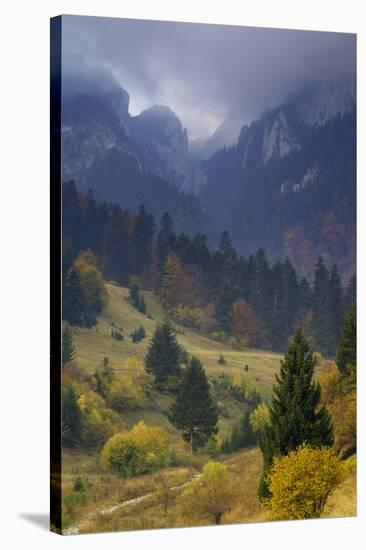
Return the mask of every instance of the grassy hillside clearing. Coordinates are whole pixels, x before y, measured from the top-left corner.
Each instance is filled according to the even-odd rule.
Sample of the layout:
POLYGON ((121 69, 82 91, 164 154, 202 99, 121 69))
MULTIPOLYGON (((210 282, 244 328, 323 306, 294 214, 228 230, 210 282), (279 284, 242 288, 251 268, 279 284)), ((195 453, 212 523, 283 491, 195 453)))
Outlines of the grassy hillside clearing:
MULTIPOLYGON (((71 504, 69 519, 65 521, 66 532, 90 532, 132 529, 159 528, 171 526, 185 526, 176 499, 172 498, 166 516, 159 492, 159 488, 163 482, 176 497, 193 475, 198 475, 209 456, 203 453, 158 472, 126 480, 101 470, 99 451, 92 452, 64 450, 62 483, 65 497, 65 515, 68 516, 67 496, 71 491, 76 478, 80 477, 86 482, 88 498, 85 503, 76 506, 71 504)), ((91 374, 107 355, 117 372, 124 372, 126 358, 134 356, 143 361, 150 340, 158 322, 163 321, 166 315, 153 292, 143 292, 147 307, 147 315, 140 314, 128 301, 128 289, 108 284, 110 298, 107 310, 99 317, 97 326, 91 329, 75 328, 73 332, 78 364, 91 374), (146 338, 135 345, 128 334, 141 325, 146 329, 146 338), (124 341, 115 340, 111 334, 113 328, 123 331, 124 341)), ((202 362, 210 379, 224 374, 231 376, 244 371, 245 364, 249 366, 249 372, 253 377, 262 396, 266 399, 270 397, 275 374, 279 370, 281 355, 254 349, 238 351, 175 323, 180 344, 191 354, 196 355, 202 362), (226 365, 218 364, 217 360, 222 353, 226 359, 226 365)), ((262 521, 264 517, 257 496, 258 483, 262 466, 262 457, 259 449, 255 448, 217 458, 226 463, 240 489, 240 496, 230 512, 224 515, 223 523, 233 523, 262 521)), ((166 413, 172 400, 172 396, 152 390, 144 407, 128 411, 122 415, 123 423, 128 430, 142 419, 148 425, 160 426, 168 433, 173 449, 184 451, 185 446, 178 431, 168 421, 166 413)), ((328 517, 354 515, 356 502, 355 473, 351 474, 330 498, 326 511, 328 517)), ((245 405, 224 392, 220 397, 219 441, 226 436, 243 413, 245 405)))
MULTIPOLYGON (((128 357, 134 355, 143 361, 150 340, 154 332, 157 322, 163 321, 166 315, 153 292, 143 292, 147 307, 147 315, 140 314, 128 301, 128 289, 112 284, 107 284, 110 299, 108 308, 98 319, 98 325, 92 329, 78 328, 74 329, 74 339, 77 351, 77 359, 79 364, 91 373, 101 362, 104 356, 109 356, 116 371, 123 369, 123 361, 128 357), (129 335, 132 331, 142 324, 146 331, 146 338, 137 344, 133 343, 129 335), (124 341, 119 341, 111 337, 112 323, 116 329, 123 329, 124 341)), ((217 376, 224 372, 231 377, 244 369, 245 365, 249 365, 249 371, 255 379, 263 396, 269 398, 275 374, 279 368, 281 355, 279 354, 252 349, 241 351, 234 350, 230 346, 217 342, 190 329, 174 323, 178 331, 178 339, 180 343, 190 354, 195 355, 201 360, 209 376, 217 376), (222 353, 226 360, 226 365, 221 365, 216 362, 222 353)))

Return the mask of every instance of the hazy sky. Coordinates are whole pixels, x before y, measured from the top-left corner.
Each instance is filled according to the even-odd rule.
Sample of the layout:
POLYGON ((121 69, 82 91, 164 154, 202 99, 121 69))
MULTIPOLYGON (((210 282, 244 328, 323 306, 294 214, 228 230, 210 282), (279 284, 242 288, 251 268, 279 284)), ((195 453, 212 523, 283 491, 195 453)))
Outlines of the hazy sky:
POLYGON ((210 135, 225 118, 239 116, 243 122, 250 122, 261 114, 263 110, 277 105, 287 97, 289 93, 300 89, 306 79, 331 79, 348 74, 354 75, 356 71, 356 37, 350 34, 283 30, 243 27, 72 16, 63 16, 63 34, 64 72, 72 71, 92 85, 107 86, 111 79, 110 72, 130 94, 130 112, 134 115, 154 104, 168 105, 178 115, 192 138, 210 135))

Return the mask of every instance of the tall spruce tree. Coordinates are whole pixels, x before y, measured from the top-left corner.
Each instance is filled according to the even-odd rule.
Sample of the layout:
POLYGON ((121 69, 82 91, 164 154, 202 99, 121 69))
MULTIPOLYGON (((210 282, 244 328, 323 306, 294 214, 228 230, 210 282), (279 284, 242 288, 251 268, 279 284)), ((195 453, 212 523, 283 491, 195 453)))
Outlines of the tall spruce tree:
POLYGON ((330 287, 330 277, 329 272, 325 265, 322 257, 319 257, 315 270, 315 276, 313 293, 314 327, 314 334, 316 343, 319 349, 323 353, 328 354, 332 354, 332 309, 330 287))
POLYGON ((108 222, 105 229, 104 250, 104 255, 105 273, 107 277, 121 284, 127 284, 129 273, 129 235, 128 218, 119 205, 114 205, 109 214, 108 222))
POLYGON ((348 375, 354 379, 356 376, 356 360, 357 342, 356 319, 356 305, 354 304, 347 316, 344 325, 342 333, 337 350, 336 363, 339 370, 343 375, 348 375))
POLYGON ((256 444, 256 437, 253 431, 250 421, 250 416, 251 412, 250 409, 247 409, 238 424, 234 426, 231 435, 230 439, 224 443, 223 448, 223 452, 234 452, 240 449, 245 448, 252 446, 256 444))
POLYGON ((62 364, 63 366, 67 363, 75 359, 76 354, 75 353, 75 348, 73 342, 73 335, 70 327, 67 323, 63 326, 62 335, 62 364))
POLYGON ((165 212, 162 216, 160 222, 160 229, 157 237, 156 244, 156 254, 158 261, 158 265, 161 278, 162 277, 166 260, 169 254, 174 236, 174 225, 173 221, 168 212, 165 212))
POLYGON ((62 392, 62 444, 68 447, 74 447, 80 443, 81 429, 81 413, 77 401, 78 397, 73 384, 69 384, 62 392))
POLYGON ((155 382, 158 387, 162 388, 169 377, 180 375, 180 367, 183 357, 182 349, 177 341, 174 329, 169 322, 165 322, 157 327, 149 346, 147 354, 145 358, 145 370, 149 373, 153 374, 155 378, 155 382))
POLYGON ((141 205, 134 225, 132 239, 133 237, 133 248, 131 253, 132 259, 132 269, 135 274, 142 276, 146 274, 150 265, 153 245, 154 227, 154 220, 152 215, 147 213, 143 205, 141 205))
POLYGON ((266 255, 263 249, 259 249, 256 254, 254 259, 255 263, 255 270, 253 276, 253 283, 250 304, 254 309, 259 319, 262 338, 262 345, 267 346, 271 339, 271 324, 273 316, 273 289, 271 273, 266 255))
POLYGON ((345 293, 343 307, 344 313, 346 316, 356 302, 356 277, 354 274, 350 279, 345 293))
POLYGON ((80 271, 74 264, 69 270, 67 274, 63 289, 62 300, 62 318, 67 321, 73 326, 80 326, 83 320, 85 305, 84 295, 82 290, 80 278, 80 271))
POLYGON ((270 423, 266 428, 260 442, 261 449, 263 456, 263 471, 259 489, 259 496, 263 498, 270 497, 267 482, 267 476, 275 456, 286 455, 303 443, 316 447, 332 445, 333 441, 331 420, 324 406, 320 406, 321 398, 320 385, 313 380, 315 360, 301 331, 297 330, 289 345, 288 350, 281 364, 280 373, 276 377, 270 409, 270 423))
POLYGON ((228 279, 225 279, 220 287, 217 292, 216 309, 215 315, 218 327, 222 330, 228 333, 230 330, 232 318, 232 306, 238 294, 236 287, 233 286, 228 279))
POLYGON ((309 283, 306 278, 302 277, 299 283, 299 307, 301 311, 302 316, 303 315, 308 312, 311 308, 312 302, 312 296, 311 289, 309 283))
POLYGON ((333 356, 336 352, 337 346, 341 333, 344 319, 343 316, 343 293, 341 281, 337 265, 333 265, 330 276, 330 282, 329 280, 330 288, 331 314, 331 336, 329 344, 329 348, 333 356))
POLYGON ((208 381, 205 372, 201 363, 196 357, 192 357, 184 371, 183 378, 176 400, 171 407, 169 415, 169 419, 176 428, 181 431, 184 440, 190 442, 191 452, 192 454, 196 448, 204 445, 210 436, 217 433, 218 412, 216 406, 211 399, 208 381))

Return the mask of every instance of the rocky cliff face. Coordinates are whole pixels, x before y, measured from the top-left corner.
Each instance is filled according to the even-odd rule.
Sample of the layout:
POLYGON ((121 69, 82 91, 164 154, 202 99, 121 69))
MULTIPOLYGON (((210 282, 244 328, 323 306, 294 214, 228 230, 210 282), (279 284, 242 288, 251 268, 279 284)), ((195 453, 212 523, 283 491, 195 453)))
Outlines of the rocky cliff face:
POLYGON ((128 138, 130 118, 128 111, 129 97, 123 88, 111 90, 102 97, 83 94, 64 98, 62 106, 62 173, 64 180, 74 179, 82 190, 87 182, 89 169, 96 159, 100 159, 112 148, 119 150, 123 154, 137 158, 136 153, 128 138))
POLYGON ((188 145, 187 131, 183 128, 179 119, 169 107, 163 106, 154 106, 142 112, 143 113, 131 119, 130 132, 131 139, 138 149, 145 163, 154 173, 183 190, 190 190, 191 186, 190 179, 190 163, 188 145))
POLYGON ((243 149, 242 164, 242 169, 245 170, 247 166, 260 165, 265 166, 272 160, 281 159, 302 148, 311 130, 315 128, 319 128, 338 117, 342 117, 354 109, 355 103, 355 92, 354 81, 345 79, 335 82, 314 82, 307 84, 301 92, 293 96, 285 103, 279 107, 263 114, 261 118, 248 126, 243 127, 239 135, 238 146, 243 149))
POLYGON ((129 96, 125 90, 115 85, 94 94, 89 91, 85 82, 81 93, 67 93, 63 99, 62 114, 62 175, 64 181, 73 179, 78 187, 84 191, 92 190, 96 198, 118 204, 134 212, 142 204, 159 219, 164 211, 169 211, 175 220, 177 229, 190 234, 196 232, 210 233, 210 224, 197 196, 190 193, 191 164, 189 158, 187 132, 182 126, 177 116, 167 107, 152 107, 136 117, 131 117, 128 110, 129 96))
POLYGON ((356 150, 355 101, 354 82, 346 80, 335 83, 312 83, 279 107, 267 112, 249 126, 242 127, 236 146, 218 151, 200 166, 202 186, 199 195, 210 216, 221 227, 230 231, 238 247, 245 253, 252 252, 259 247, 264 247, 270 255, 277 257, 289 256, 300 270, 310 273, 317 256, 321 254, 330 262, 335 261, 339 263, 343 272, 349 274, 354 270, 355 254, 355 232, 356 150))
POLYGON ((65 98, 63 105, 62 141, 63 151, 63 179, 74 179, 82 189, 86 184, 88 170, 94 161, 101 158, 112 148, 135 158, 141 166, 175 186, 181 190, 191 190, 191 176, 187 134, 179 119, 167 106, 153 106, 134 118, 129 115, 129 95, 124 89, 115 87, 96 96, 83 93, 65 98))

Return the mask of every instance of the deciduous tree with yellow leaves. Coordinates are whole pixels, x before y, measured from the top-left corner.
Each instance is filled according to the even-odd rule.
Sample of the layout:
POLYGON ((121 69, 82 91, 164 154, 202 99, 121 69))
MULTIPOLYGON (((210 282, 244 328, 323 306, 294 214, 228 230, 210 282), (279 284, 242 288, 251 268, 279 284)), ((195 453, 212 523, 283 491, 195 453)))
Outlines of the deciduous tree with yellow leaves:
POLYGON ((275 457, 268 476, 269 487, 272 497, 264 503, 267 510, 268 519, 277 520, 305 519, 321 517, 328 497, 344 478, 344 470, 340 459, 332 448, 314 448, 304 445, 291 452, 287 456, 275 457))
POLYGON ((225 465, 211 459, 204 467, 200 478, 193 480, 183 492, 180 498, 180 501, 183 515, 188 519, 209 520, 210 523, 221 524, 223 514, 231 510, 238 494, 230 473, 225 465))

